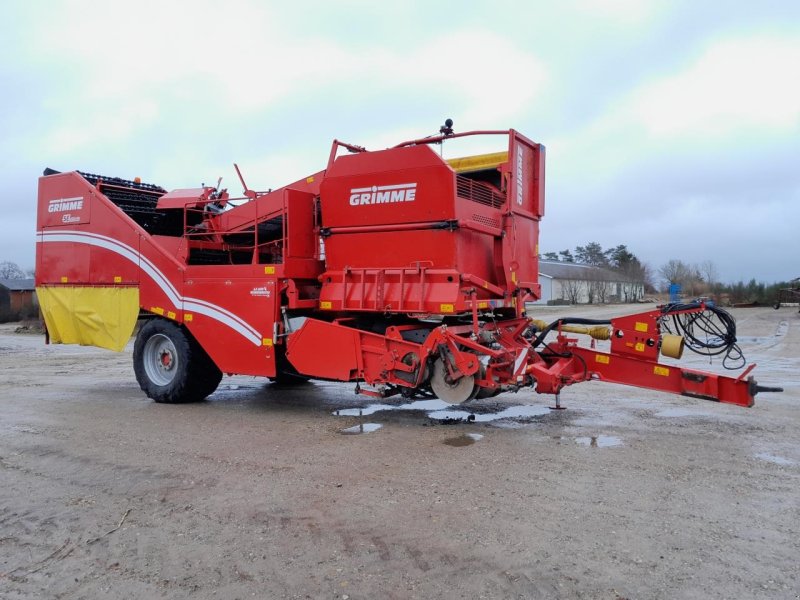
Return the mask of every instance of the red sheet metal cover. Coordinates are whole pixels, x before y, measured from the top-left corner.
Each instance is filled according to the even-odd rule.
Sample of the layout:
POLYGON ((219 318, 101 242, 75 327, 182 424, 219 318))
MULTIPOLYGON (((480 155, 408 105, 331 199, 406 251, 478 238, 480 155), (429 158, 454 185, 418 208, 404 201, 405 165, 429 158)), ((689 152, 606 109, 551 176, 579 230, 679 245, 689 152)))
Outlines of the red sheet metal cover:
POLYGON ((544 213, 544 146, 530 141, 515 132, 511 145, 510 158, 511 184, 509 208, 516 213, 526 214, 535 218, 540 218, 544 213))
POLYGON ((39 190, 38 215, 38 228, 49 227, 70 226, 89 223, 91 215, 91 192, 82 178, 74 173, 65 173, 41 178, 40 181, 47 181, 47 187, 40 185, 39 190))
POLYGON ((323 226, 329 227, 432 222, 454 218, 454 173, 438 155, 429 146, 415 146, 338 157, 321 186, 321 197, 323 226))
POLYGON ((157 204, 157 209, 184 208, 184 206, 200 201, 204 196, 206 192, 206 188, 188 188, 184 189, 177 189, 169 192, 160 197, 157 204))

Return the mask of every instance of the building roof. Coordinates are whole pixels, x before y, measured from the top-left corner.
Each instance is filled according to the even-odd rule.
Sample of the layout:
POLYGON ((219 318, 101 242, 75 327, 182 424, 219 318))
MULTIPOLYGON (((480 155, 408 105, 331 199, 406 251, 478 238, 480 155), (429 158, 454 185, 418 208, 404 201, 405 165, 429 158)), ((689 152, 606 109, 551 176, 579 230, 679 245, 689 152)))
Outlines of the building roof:
POLYGON ((630 278, 622 274, 606 269, 589 265, 559 261, 539 260, 539 272, 554 279, 565 280, 597 280, 613 282, 631 282, 630 278))
POLYGON ((0 279, 0 287, 4 287, 10 291, 33 291, 35 288, 35 281, 32 277, 28 279, 0 279))

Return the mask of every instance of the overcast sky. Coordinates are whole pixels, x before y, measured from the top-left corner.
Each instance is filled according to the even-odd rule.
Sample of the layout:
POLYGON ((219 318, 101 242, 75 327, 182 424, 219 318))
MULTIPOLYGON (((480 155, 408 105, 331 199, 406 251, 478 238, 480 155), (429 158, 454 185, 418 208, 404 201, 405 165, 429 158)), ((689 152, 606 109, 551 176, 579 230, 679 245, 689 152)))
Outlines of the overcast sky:
POLYGON ((0 172, 2 176, 0 258, 33 268, 37 179, 44 167, 142 179, 170 189, 211 182, 221 175, 233 192, 240 192, 231 163, 238 161, 251 188, 279 187, 324 167, 333 137, 374 149, 435 132, 446 117, 453 117, 456 129, 515 128, 547 147, 547 205, 541 228, 540 251, 556 251, 595 241, 605 248, 623 244, 656 270, 672 257, 694 263, 713 260, 723 281, 755 279, 768 282, 800 277, 800 1, 651 2, 634 0, 439 2, 387 2, 348 0, 321 2, 215 1, 57 2, 5 0, 0 11, 0 172))

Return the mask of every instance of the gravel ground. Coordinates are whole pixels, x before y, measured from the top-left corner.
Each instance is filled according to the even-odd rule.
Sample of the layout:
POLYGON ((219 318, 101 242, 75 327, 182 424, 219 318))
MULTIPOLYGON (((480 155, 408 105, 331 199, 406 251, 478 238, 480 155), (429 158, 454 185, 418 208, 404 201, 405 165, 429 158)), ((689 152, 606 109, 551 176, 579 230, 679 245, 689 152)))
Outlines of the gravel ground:
MULTIPOLYGON (((353 393, 353 385, 316 383, 287 389, 248 377, 228 377, 207 402, 180 406, 156 405, 142 395, 132 374, 130 349, 120 354, 89 348, 44 345, 41 336, 14 334, 14 326, 0 326, 0 476, 0 598, 630 598, 800 598, 800 410, 800 318, 793 308, 734 309, 743 349, 763 385, 784 385, 785 393, 760 395, 751 409, 594 382, 570 388, 562 396, 566 411, 547 411, 552 398, 529 393, 507 394, 473 405, 476 422, 446 425, 429 417, 458 416, 435 401, 381 407, 353 393)), ((536 316, 619 314, 627 309, 542 309, 536 316)), ((721 366, 696 358, 683 363, 716 371, 721 366)))

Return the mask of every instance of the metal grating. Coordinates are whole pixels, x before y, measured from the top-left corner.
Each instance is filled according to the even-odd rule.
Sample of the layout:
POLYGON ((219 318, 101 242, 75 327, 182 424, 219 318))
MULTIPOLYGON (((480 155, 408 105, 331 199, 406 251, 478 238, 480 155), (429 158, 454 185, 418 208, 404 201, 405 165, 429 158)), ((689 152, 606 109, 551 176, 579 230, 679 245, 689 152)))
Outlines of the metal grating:
POLYGON ((497 219, 478 214, 473 214, 472 219, 476 222, 487 226, 496 228, 500 228, 501 225, 499 220, 497 219))
POLYGON ((457 195, 458 197, 496 208, 501 208, 505 202, 505 195, 488 184, 459 175, 456 175, 456 181, 457 195))

